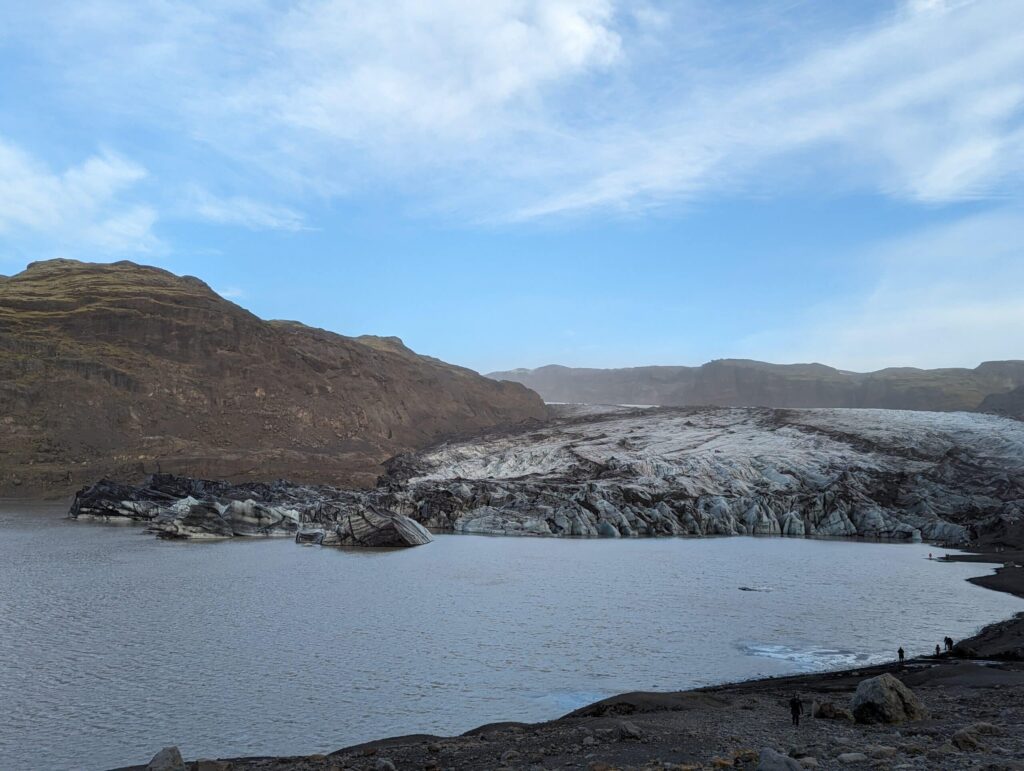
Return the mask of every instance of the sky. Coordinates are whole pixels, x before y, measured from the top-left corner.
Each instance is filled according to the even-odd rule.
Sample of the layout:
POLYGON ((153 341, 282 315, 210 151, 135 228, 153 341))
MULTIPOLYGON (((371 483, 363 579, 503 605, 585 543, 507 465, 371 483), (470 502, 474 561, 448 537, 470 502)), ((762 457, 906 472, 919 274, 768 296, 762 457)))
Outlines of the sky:
POLYGON ((974 366, 985 360, 1024 357, 1024 0, 912 0, 823 3, 812 0, 430 0, 202 0, 0 0, 0 274, 13 274, 39 259, 130 260, 198 276, 227 298, 266 318, 290 318, 345 334, 397 335, 415 350, 482 371, 550 364, 603 367, 698 363, 722 357, 821 363, 859 371, 891 366, 974 366))

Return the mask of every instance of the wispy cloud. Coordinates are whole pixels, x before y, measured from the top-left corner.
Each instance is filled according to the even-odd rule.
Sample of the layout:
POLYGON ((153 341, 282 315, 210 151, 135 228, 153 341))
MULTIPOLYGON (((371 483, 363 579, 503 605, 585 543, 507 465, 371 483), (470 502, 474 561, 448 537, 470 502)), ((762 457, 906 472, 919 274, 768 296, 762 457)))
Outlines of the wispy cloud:
POLYGON ((246 296, 246 292, 242 289, 235 287, 226 287, 228 288, 217 289, 215 290, 217 294, 226 299, 233 300, 241 299, 246 296))
POLYGON ((194 188, 190 195, 185 216, 194 216, 205 221, 221 224, 234 225, 254 230, 272 230, 299 231, 309 229, 304 214, 289 207, 270 204, 244 196, 218 197, 200 188, 194 188))
POLYGON ((143 167, 112 152, 104 151, 62 171, 54 171, 13 143, 0 138, 0 234, 12 239, 39 240, 64 251, 87 252, 94 250, 109 253, 148 253, 159 251, 161 244, 152 231, 156 218, 156 212, 149 206, 127 201, 128 195, 147 174, 143 167))
POLYGON ((624 121, 599 129, 587 155, 597 159, 577 183, 518 210, 516 217, 525 218, 596 207, 649 205, 668 199, 746 190, 761 193, 816 184, 807 176, 829 175, 825 188, 832 192, 866 187, 900 199, 922 202, 943 202, 997 195, 1008 186, 1019 188, 1024 166, 1024 87, 1018 74, 1024 70, 1024 39, 1017 2, 990 1, 956 4, 916 3, 894 18, 844 40, 808 47, 788 65, 721 83, 696 84, 693 94, 640 122, 624 121))
POLYGON ((1024 243, 1019 236, 1024 230, 1024 209, 1013 207, 971 216, 880 245, 850 258, 876 267, 879 276, 865 292, 830 298, 827 303, 813 303, 786 328, 765 331, 740 343, 738 354, 784 361, 818 361, 860 371, 908 364, 938 367, 1023 355, 1021 332, 1024 327, 1024 243))
MULTIPOLYGON (((81 100, 199 141, 279 193, 259 199, 296 201, 304 194, 350 194, 387 188, 421 207, 446 209, 469 219, 527 220, 576 212, 638 209, 708 196, 773 194, 781 189, 868 190, 922 205, 1000 196, 1019 189, 1024 167, 1024 40, 1019 0, 911 0, 878 17, 854 16, 833 5, 832 18, 805 30, 800 20, 825 14, 814 4, 768 2, 737 15, 701 0, 677 4, 612 0, 451 0, 362 3, 355 0, 310 0, 285 7, 271 2, 97 1, 85 4, 69 1, 43 15, 21 10, 16 19, 26 38, 53 36, 52 62, 81 100)), ((229 194, 224 206, 211 205, 212 219, 253 227, 297 228, 296 212, 229 194)))

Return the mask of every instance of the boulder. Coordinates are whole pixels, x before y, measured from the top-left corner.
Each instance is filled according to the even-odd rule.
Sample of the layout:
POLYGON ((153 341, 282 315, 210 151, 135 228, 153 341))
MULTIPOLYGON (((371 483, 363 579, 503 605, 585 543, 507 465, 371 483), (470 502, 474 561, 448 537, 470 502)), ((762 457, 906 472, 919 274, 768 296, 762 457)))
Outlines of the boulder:
POLYGON ((977 735, 998 736, 1003 735, 1004 731, 1001 727, 987 722, 977 722, 966 726, 963 730, 977 735))
POLYGON ((837 756, 837 760, 841 763, 845 764, 862 763, 867 761, 868 757, 864 753, 858 752, 850 752, 848 753, 843 753, 837 756))
POLYGON ((757 767, 757 771, 802 771, 803 767, 798 761, 783 754, 771 748, 766 747, 760 751, 759 760, 757 767))
POLYGON ((976 722, 961 729, 952 735, 951 742, 960 751, 970 751, 984 748, 980 736, 997 736, 1003 733, 1001 727, 985 722, 976 722))
POLYGON ((891 674, 885 673, 879 676, 860 681, 852 700, 851 709, 855 722, 869 724, 875 723, 896 724, 927 718, 927 711, 911 690, 891 674))
POLYGON ((814 718, 820 719, 837 720, 846 720, 853 721, 853 716, 851 712, 845 708, 837 706, 830 702, 821 702, 814 705, 812 713, 814 718))
POLYGON ((977 735, 965 729, 961 729, 952 735, 951 743, 958 749, 962 751, 970 751, 979 749, 981 745, 977 735))
POLYGON ((619 724, 619 738, 622 740, 633 740, 637 741, 643 739, 643 733, 641 729, 633 723, 628 721, 624 721, 619 724))
POLYGON ((888 759, 894 757, 898 752, 897 748, 885 745, 869 745, 864 751, 873 759, 888 759))
POLYGON ((186 771, 186 767, 180 752, 176 746, 170 746, 162 749, 155 755, 146 767, 146 771, 186 771))

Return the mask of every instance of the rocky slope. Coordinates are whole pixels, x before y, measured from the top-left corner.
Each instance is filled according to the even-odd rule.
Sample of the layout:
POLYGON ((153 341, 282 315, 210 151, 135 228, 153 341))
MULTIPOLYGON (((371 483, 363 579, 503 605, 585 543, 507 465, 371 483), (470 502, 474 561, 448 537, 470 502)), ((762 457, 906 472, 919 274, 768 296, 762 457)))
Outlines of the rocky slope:
POLYGON ((584 369, 553 366, 490 373, 489 377, 523 383, 551 402, 684 406, 695 405, 791 407, 835 407, 928 410, 988 410, 982 405, 987 397, 1024 385, 1024 361, 987 362, 974 369, 937 369, 891 368, 869 373, 846 372, 819 364, 779 365, 747 360, 716 360, 698 367, 643 367, 623 369, 584 369))
POLYGON ((349 338, 293 322, 265 321, 215 294, 203 281, 125 262, 104 265, 56 260, 31 264, 23 273, 0 279, 0 496, 66 492, 101 475, 136 480, 155 470, 238 479, 289 478, 356 485, 372 483, 382 461, 398 452, 424 447, 441 439, 546 416, 541 399, 521 385, 497 382, 408 350, 397 338, 349 338))
POLYGON ((1024 419, 1024 386, 1019 386, 1011 391, 992 394, 986 397, 979 408, 983 411, 1006 415, 1020 419, 1024 419))

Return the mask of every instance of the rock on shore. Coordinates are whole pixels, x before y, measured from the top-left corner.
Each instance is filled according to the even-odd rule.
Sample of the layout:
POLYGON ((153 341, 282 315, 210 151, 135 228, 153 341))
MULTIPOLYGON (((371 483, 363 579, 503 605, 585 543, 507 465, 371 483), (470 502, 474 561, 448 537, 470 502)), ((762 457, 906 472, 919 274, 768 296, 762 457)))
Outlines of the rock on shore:
POLYGON ((885 665, 858 670, 787 677, 718 686, 688 692, 634 693, 612 697, 545 724, 501 723, 482 726, 459 736, 408 735, 352 746, 322 756, 245 758, 186 765, 190 771, 216 767, 222 771, 380 771, 384 769, 585 769, 589 771, 713 771, 724 768, 743 769, 912 769, 916 771, 1005 771, 1024 768, 1024 665, 1008 663, 995 667, 943 657, 908 661, 907 666, 885 665), (798 726, 791 725, 788 703, 795 693, 808 703, 830 700, 850 705, 860 683, 879 676, 894 680, 928 709, 928 717, 896 725, 805 717, 798 726))

